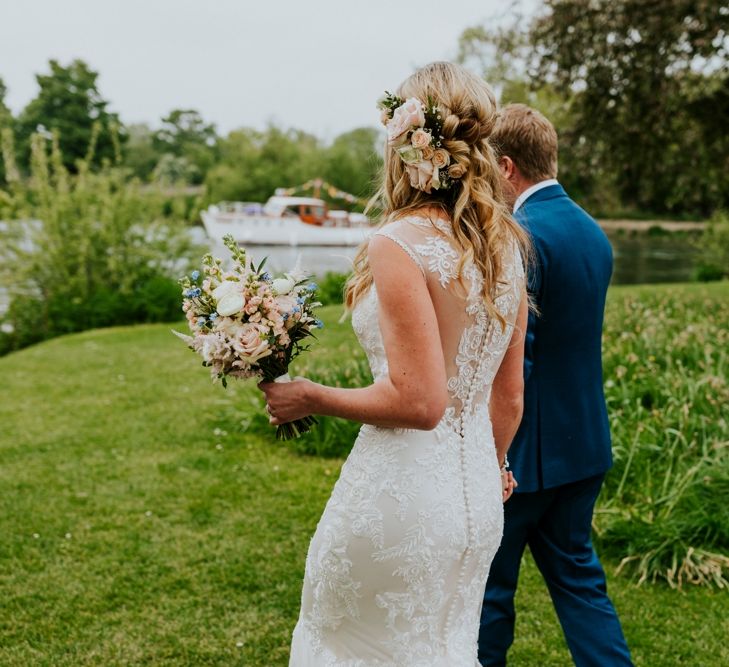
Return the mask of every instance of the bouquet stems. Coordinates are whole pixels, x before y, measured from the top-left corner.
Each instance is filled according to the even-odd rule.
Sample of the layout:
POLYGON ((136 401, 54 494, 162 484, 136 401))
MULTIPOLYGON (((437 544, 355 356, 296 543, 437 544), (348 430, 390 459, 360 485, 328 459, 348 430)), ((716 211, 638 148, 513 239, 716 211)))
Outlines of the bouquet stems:
POLYGON ((291 422, 279 425, 276 431, 276 439, 284 441, 296 438, 312 429, 312 427, 318 423, 315 417, 311 416, 308 416, 301 419, 291 422))

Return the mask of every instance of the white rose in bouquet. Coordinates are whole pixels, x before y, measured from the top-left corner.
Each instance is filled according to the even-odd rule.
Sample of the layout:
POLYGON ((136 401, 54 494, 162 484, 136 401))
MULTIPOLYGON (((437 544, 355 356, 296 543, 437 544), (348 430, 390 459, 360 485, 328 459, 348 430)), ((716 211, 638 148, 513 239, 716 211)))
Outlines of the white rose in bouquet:
POLYGON ((240 284, 236 281, 224 281, 218 287, 213 290, 212 295, 216 301, 218 314, 222 316, 228 316, 233 315, 241 311, 245 305, 245 300, 240 288, 240 284))
POLYGON ((272 288, 276 295, 285 295, 290 293, 293 289, 295 285, 294 281, 289 278, 278 278, 272 281, 272 288))
POLYGON ((296 298, 292 295, 283 295, 275 298, 275 302, 278 312, 282 314, 286 313, 289 314, 293 311, 297 304, 296 298))

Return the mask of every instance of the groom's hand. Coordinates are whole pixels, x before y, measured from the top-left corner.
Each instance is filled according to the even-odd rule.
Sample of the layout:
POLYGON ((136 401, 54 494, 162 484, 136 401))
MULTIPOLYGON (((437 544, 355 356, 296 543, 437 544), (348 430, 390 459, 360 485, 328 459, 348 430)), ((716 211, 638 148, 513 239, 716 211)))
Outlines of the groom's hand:
POLYGON ((504 504, 510 498, 518 484, 511 471, 505 470, 501 472, 502 484, 502 494, 504 504))

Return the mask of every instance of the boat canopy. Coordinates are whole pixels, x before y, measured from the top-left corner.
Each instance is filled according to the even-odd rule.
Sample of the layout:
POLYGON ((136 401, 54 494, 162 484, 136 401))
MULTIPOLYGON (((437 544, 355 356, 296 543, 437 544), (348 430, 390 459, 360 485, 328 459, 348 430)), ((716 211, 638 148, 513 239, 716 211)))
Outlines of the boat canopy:
POLYGON ((264 210, 266 214, 278 217, 282 214, 287 207, 294 206, 304 206, 323 207, 326 211, 326 205, 323 200, 316 198, 300 197, 278 196, 273 196, 265 203, 264 210))

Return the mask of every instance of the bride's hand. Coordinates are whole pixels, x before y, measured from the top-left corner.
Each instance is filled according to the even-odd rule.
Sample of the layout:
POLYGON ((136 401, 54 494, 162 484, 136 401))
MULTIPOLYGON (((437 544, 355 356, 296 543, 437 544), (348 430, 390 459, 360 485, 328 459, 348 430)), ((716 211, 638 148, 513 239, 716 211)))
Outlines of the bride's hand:
POLYGON ((273 425, 279 425, 303 418, 312 414, 312 394, 315 383, 307 379, 298 377, 288 382, 260 382, 257 387, 266 395, 266 408, 269 415, 269 422, 273 425))
POLYGON ((514 491, 518 484, 511 471, 507 470, 503 470, 501 474, 502 486, 503 502, 505 503, 512 495, 514 491))

